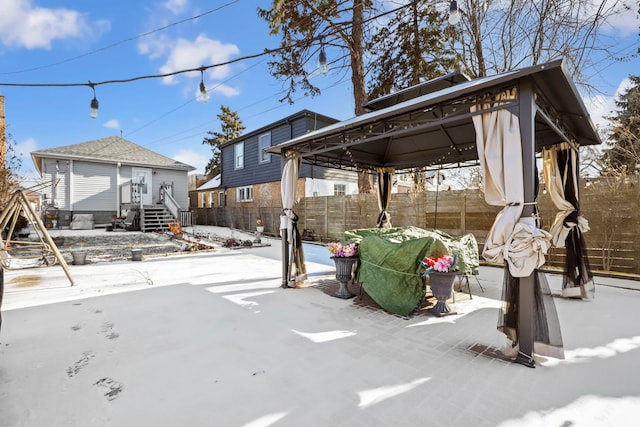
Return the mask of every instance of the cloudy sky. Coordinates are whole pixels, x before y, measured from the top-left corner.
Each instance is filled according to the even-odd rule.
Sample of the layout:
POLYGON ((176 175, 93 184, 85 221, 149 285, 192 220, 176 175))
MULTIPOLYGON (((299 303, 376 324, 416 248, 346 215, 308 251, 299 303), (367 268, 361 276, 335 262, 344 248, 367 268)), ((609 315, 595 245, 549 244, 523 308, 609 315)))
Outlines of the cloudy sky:
MULTIPOLYGON (((331 74, 323 76, 310 68, 312 81, 323 90, 322 97, 305 98, 299 91, 294 106, 281 102, 283 85, 268 74, 267 55, 205 70, 204 80, 212 99, 203 104, 198 94, 201 72, 182 73, 162 78, 142 79, 133 82, 100 85, 95 88, 100 107, 98 119, 92 120, 88 115, 93 92, 89 86, 73 86, 90 82, 100 82, 171 73, 259 54, 265 49, 276 47, 279 40, 268 35, 267 25, 257 17, 256 7, 269 7, 270 1, 224 0, 214 2, 202 0, 129 1, 115 0, 104 2, 77 0, 0 0, 0 83, 59 84, 58 87, 19 87, 0 85, 0 94, 5 96, 5 112, 8 129, 23 156, 23 174, 34 170, 29 151, 77 143, 114 135, 119 135, 147 148, 192 165, 202 172, 210 156, 210 148, 201 143, 209 130, 219 131, 217 115, 222 104, 238 112, 248 132, 306 108, 341 120, 353 116, 353 104, 348 76, 331 74)), ((620 62, 603 57, 587 74, 601 93, 584 97, 595 122, 600 124, 602 115, 611 111, 616 91, 624 87, 627 75, 640 73, 640 61, 620 62)), ((615 38, 621 55, 638 49, 638 15, 630 11, 611 23, 607 36, 615 38)))

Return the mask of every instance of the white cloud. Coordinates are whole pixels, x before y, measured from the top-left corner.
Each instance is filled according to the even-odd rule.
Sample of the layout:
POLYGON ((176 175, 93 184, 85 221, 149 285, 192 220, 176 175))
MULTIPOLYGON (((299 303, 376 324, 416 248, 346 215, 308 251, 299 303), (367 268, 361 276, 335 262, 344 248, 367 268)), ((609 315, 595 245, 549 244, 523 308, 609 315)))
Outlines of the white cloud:
POLYGON ((106 128, 115 129, 120 129, 120 124, 118 120, 116 119, 112 119, 106 122, 105 122, 103 126, 106 128))
POLYGON ((638 7, 632 0, 627 0, 618 6, 618 13, 610 17, 607 21, 608 27, 607 29, 609 33, 614 33, 623 37, 636 36, 640 25, 640 18, 636 12, 638 7))
POLYGON ((205 168, 209 160, 207 157, 192 150, 188 149, 182 149, 175 155, 171 157, 175 160, 187 164, 196 168, 196 170, 192 173, 204 173, 205 168))
MULTIPOLYGON (((208 85, 207 89, 210 96, 211 97, 215 96, 215 94, 220 94, 227 98, 236 96, 240 94, 240 90, 236 88, 222 84, 215 85, 208 85)), ((194 97, 200 99, 201 96, 199 90, 199 86, 194 97)))
MULTIPOLYGON (((218 40, 210 39, 204 34, 200 34, 193 40, 182 38, 172 40, 165 38, 150 39, 138 45, 139 52, 148 55, 151 59, 167 56, 165 63, 160 68, 161 73, 170 73, 186 69, 196 68, 203 65, 210 65, 229 61, 232 56, 239 54, 239 48, 233 44, 226 44, 218 40)), ((212 67, 204 73, 207 79, 217 80, 227 77, 230 73, 230 66, 212 67)), ((177 76, 170 76, 163 79, 163 83, 170 84, 175 82, 177 76)), ((199 79, 201 75, 197 72, 189 73, 189 77, 199 79)))
POLYGON ((164 7, 169 10, 174 14, 178 14, 184 11, 187 5, 187 0, 168 0, 164 3, 164 7))
POLYGON ((80 12, 64 8, 44 8, 33 5, 31 0, 1 0, 0 5, 0 42, 8 46, 24 47, 28 49, 50 49, 53 41, 57 39, 82 38, 91 36, 93 32, 102 32, 108 30, 110 24, 106 21, 88 22, 80 12))
POLYGON ((35 170, 33 163, 30 156, 30 153, 38 149, 38 145, 35 139, 31 138, 26 139, 26 140, 15 142, 13 146, 15 152, 21 160, 21 168, 17 172, 21 179, 21 183, 25 188, 36 184, 40 182, 40 176, 35 170))
POLYGON ((14 149, 16 153, 22 158, 23 162, 30 157, 30 152, 37 150, 37 142, 32 138, 25 139, 27 140, 16 142, 14 145, 14 149))
POLYGON ((163 35, 161 35, 154 37, 147 37, 143 40, 138 43, 138 53, 149 56, 150 59, 155 59, 160 58, 168 52, 170 52, 174 45, 174 41, 163 35))
POLYGON ((623 93, 631 87, 631 80, 628 78, 624 78, 620 83, 614 95, 613 96, 599 95, 584 98, 585 105, 590 114, 592 120, 598 129, 606 129, 610 122, 604 117, 611 115, 612 112, 616 110, 615 100, 623 93))

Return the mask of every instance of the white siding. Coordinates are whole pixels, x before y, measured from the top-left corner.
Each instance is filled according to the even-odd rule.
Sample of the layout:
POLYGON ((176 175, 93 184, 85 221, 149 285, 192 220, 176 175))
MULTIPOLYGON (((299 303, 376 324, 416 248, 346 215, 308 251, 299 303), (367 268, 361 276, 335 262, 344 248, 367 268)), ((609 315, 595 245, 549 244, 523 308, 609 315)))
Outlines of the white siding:
POLYGON ((346 194, 352 195, 354 194, 358 194, 358 190, 357 183, 354 183, 342 181, 337 181, 321 179, 307 178, 305 181, 305 197, 332 196, 334 195, 334 184, 341 184, 346 186, 346 194))
POLYGON ((73 210, 97 211, 112 210, 116 210, 116 165, 110 164, 91 163, 78 161, 74 161, 73 166, 73 210))
POLYGON ((153 182, 152 180, 153 190, 153 202, 156 203, 159 199, 160 185, 164 182, 173 185, 172 191, 172 195, 180 207, 182 209, 186 210, 189 208, 188 185, 188 173, 185 171, 154 169, 153 182))
POLYGON ((42 176, 43 182, 49 182, 52 184, 43 190, 43 194, 46 195, 46 204, 52 204, 60 210, 69 210, 69 204, 68 193, 70 168, 65 161, 56 163, 56 160, 48 159, 43 159, 43 169, 42 176))

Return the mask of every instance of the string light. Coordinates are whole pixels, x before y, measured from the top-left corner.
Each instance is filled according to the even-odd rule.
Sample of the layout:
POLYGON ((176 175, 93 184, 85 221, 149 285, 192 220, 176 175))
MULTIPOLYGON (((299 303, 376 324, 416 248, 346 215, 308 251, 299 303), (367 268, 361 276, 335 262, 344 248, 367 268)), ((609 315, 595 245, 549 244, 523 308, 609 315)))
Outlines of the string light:
MULTIPOLYGON (((271 55, 282 51, 289 50, 294 47, 306 44, 310 40, 301 40, 289 45, 273 49, 266 49, 259 53, 248 55, 223 62, 195 68, 183 69, 176 71, 159 74, 144 75, 123 79, 114 79, 97 82, 81 83, 16 83, 0 82, 0 86, 15 87, 68 87, 87 86, 91 87, 94 93, 94 97, 91 101, 90 106, 90 117, 95 119, 98 115, 99 103, 95 94, 95 86, 119 83, 128 83, 148 79, 164 78, 168 77, 196 71, 200 71, 202 75, 200 86, 200 91, 203 102, 209 101, 209 95, 204 84, 203 77, 203 71, 212 68, 224 66, 251 59, 267 55, 271 55)), ((321 43, 321 49, 319 55, 319 67, 322 74, 326 74, 329 70, 323 41, 321 43)), ((460 21, 460 13, 455 0, 452 0, 450 4, 450 14, 449 21, 452 25, 460 21)), ((414 3, 412 2, 368 18, 363 21, 364 24, 400 10, 409 6, 414 3)), ((318 40, 322 40, 325 36, 313 37, 311 41, 318 40)), ((237 1, 233 1, 223 6, 225 7, 237 1)), ((215 12, 215 9, 206 13, 215 12)))
POLYGON ((89 81, 89 86, 92 88, 93 92, 93 98, 90 103, 90 108, 89 115, 92 119, 96 119, 98 117, 99 103, 97 99, 95 89, 95 85, 89 81))
POLYGON ((204 68, 200 68, 201 74, 201 80, 199 88, 201 97, 203 103, 207 103, 209 100, 209 94, 206 89, 204 82, 204 68))
POLYGON ((329 68, 324 47, 324 43, 321 43, 321 46, 319 56, 319 71, 320 71, 322 75, 327 75, 329 68))
POLYGON ((459 9, 456 0, 451 0, 450 5, 448 22, 452 25, 457 25, 459 22, 461 18, 460 10, 459 9))

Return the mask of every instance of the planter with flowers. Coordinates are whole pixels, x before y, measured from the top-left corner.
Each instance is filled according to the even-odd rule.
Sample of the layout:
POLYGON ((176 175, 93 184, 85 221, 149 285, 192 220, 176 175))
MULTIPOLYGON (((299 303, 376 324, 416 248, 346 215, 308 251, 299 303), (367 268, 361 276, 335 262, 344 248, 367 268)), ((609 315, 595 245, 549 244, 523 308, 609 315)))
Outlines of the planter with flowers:
POLYGON ((331 296, 346 299, 356 296, 348 290, 348 285, 352 282, 354 265, 358 262, 358 246, 354 243, 344 243, 331 242, 328 246, 331 256, 336 266, 336 278, 340 284, 339 290, 331 296))
POLYGON ((431 290, 433 295, 437 300, 436 304, 431 308, 428 311, 437 316, 443 316, 453 314, 457 314, 448 306, 447 301, 452 295, 454 282, 459 273, 457 266, 457 256, 445 255, 438 257, 428 257, 419 262, 425 269, 423 273, 423 277, 428 277, 431 290))

